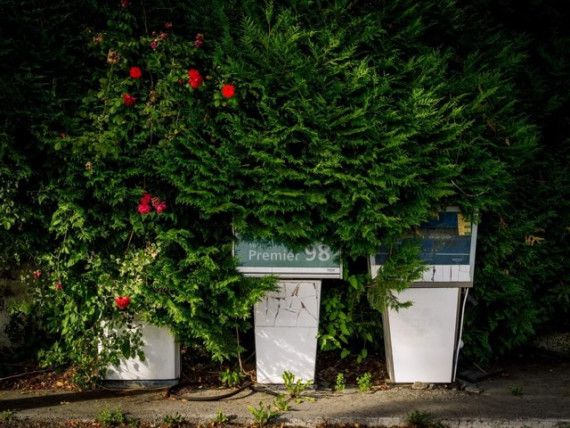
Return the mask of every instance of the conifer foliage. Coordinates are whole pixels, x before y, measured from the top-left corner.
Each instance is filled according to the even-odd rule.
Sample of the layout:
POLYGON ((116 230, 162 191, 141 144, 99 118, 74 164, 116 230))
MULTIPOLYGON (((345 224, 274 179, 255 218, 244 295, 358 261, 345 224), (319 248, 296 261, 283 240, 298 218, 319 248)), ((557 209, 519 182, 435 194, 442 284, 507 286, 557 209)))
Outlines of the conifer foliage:
POLYGON ((351 272, 352 265, 429 218, 443 205, 461 205, 466 212, 495 210, 507 206, 518 178, 536 151, 538 133, 516 102, 517 88, 510 71, 525 64, 517 44, 499 49, 500 35, 481 44, 458 37, 470 18, 454 1, 435 2, 395 1, 270 2, 213 1, 203 2, 110 2, 105 24, 97 19, 80 37, 89 50, 90 77, 75 99, 82 103, 66 116, 66 138, 54 138, 52 131, 38 138, 62 164, 59 175, 49 178, 43 194, 50 196, 49 231, 52 242, 39 249, 32 284, 48 330, 59 339, 45 357, 50 363, 71 360, 86 367, 86 377, 122 355, 135 355, 139 336, 105 336, 104 326, 130 324, 135 316, 172 329, 186 344, 205 348, 219 360, 240 351, 233 332, 247 327, 252 304, 274 285, 274 279, 246 279, 237 272, 231 249, 235 233, 257 239, 273 239, 297 250, 318 240, 341 252, 347 268, 346 279, 327 289, 322 316, 322 341, 324 348, 349 348, 349 338, 377 343, 378 325, 357 314, 385 309, 383 302, 391 302, 387 285, 370 283, 362 272, 351 272), (108 355, 96 348, 104 339, 108 355))

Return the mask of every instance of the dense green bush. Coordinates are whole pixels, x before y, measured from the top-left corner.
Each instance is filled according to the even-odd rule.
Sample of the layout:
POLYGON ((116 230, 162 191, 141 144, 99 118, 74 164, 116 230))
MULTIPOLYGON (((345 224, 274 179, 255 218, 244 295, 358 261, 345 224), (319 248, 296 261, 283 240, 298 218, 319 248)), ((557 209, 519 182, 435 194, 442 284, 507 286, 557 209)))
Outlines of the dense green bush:
POLYGON ((563 59, 570 43, 570 35, 567 24, 570 12, 567 6, 555 1, 528 2, 494 1, 481 0, 476 2, 467 2, 473 26, 462 34, 461 41, 463 45, 480 44, 482 31, 501 34, 501 39, 486 38, 486 52, 495 52, 500 61, 492 63, 497 67, 508 63, 505 58, 516 58, 509 50, 517 46, 519 66, 508 66, 510 94, 517 94, 519 108, 526 113, 537 126, 540 137, 532 157, 517 168, 507 196, 501 206, 483 216, 480 233, 475 287, 472 294, 477 300, 477 306, 468 306, 466 325, 466 355, 479 361, 486 361, 501 356, 526 343, 536 335, 551 330, 568 331, 569 290, 567 276, 570 267, 567 255, 570 236, 570 216, 568 192, 570 186, 568 173, 570 125, 568 111, 569 101, 570 63, 563 59))
MULTIPOLYGON (((118 356, 136 353, 137 335, 111 338, 108 355, 97 351, 98 343, 105 338, 101 320, 122 325, 137 316, 171 328, 185 343, 207 349, 215 358, 226 358, 240 351, 233 333, 247 328, 251 305, 274 284, 272 279, 245 278, 237 273, 231 251, 234 232, 256 239, 274 239, 298 250, 317 239, 340 251, 346 265, 345 280, 331 283, 324 294, 321 339, 322 349, 358 350, 364 358, 368 346, 379 346, 379 311, 391 302, 390 291, 407 283, 370 282, 361 262, 381 244, 389 243, 432 216, 442 204, 460 205, 466 212, 478 209, 482 219, 475 289, 484 309, 470 312, 466 341, 478 359, 509 349, 528 338, 539 324, 553 317, 533 303, 545 274, 551 290, 565 296, 564 279, 557 285, 540 260, 548 250, 559 254, 548 266, 555 265, 563 253, 565 222, 553 244, 526 240, 540 235, 541 210, 529 207, 527 193, 521 194, 540 148, 521 76, 528 70, 527 40, 478 20, 480 9, 464 7, 456 2, 352 2, 341 0, 325 4, 303 1, 271 3, 227 1, 193 2, 110 2, 99 9, 91 5, 80 20, 77 5, 31 3, 23 21, 67 11, 73 18, 65 45, 49 34, 37 35, 53 51, 53 63, 36 56, 30 62, 45 84, 52 78, 69 84, 38 87, 33 98, 48 107, 32 111, 33 127, 21 115, 4 125, 0 176, 7 177, 1 190, 3 236, 15 244, 2 250, 3 264, 32 262, 27 275, 36 299, 27 311, 40 314, 44 328, 58 338, 44 361, 77 363, 89 377, 118 356), (498 331, 515 332, 514 340, 498 348, 489 336, 498 331), (535 264, 543 267, 532 272, 518 268, 535 264), (21 147, 36 146, 34 157, 21 147), (486 29, 486 38, 478 34, 479 25, 486 29)), ((558 194, 550 184, 566 182, 552 171, 552 178, 540 196, 552 201, 558 194)), ((35 78, 33 71, 15 89, 14 97, 25 97, 35 78)), ((549 223, 560 217, 548 210, 549 223)))

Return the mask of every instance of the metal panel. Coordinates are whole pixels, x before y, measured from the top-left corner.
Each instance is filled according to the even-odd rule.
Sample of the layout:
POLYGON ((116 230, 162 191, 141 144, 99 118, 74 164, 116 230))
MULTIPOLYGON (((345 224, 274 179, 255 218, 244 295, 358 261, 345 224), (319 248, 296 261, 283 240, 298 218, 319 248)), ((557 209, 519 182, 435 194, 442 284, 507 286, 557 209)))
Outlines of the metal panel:
POLYGON ((413 306, 398 311, 390 310, 386 311, 384 328, 389 372, 391 380, 397 383, 410 383, 418 381, 428 383, 448 383, 454 380, 454 363, 459 316, 460 288, 435 288, 425 289, 415 288, 405 290, 397 295, 400 301, 413 301, 413 306))
POLYGON ((305 381, 314 380, 316 363, 321 281, 298 280, 280 281, 278 290, 268 294, 254 307, 257 379, 257 383, 284 384, 282 376, 285 371, 291 372, 296 378, 305 381))
POLYGON ((157 327, 140 320, 139 325, 142 333, 143 343, 142 350, 145 355, 145 361, 141 361, 138 357, 126 359, 122 359, 118 366, 109 366, 104 380, 111 381, 152 381, 158 384, 162 382, 165 384, 177 384, 180 377, 180 346, 170 331, 164 327, 157 327))

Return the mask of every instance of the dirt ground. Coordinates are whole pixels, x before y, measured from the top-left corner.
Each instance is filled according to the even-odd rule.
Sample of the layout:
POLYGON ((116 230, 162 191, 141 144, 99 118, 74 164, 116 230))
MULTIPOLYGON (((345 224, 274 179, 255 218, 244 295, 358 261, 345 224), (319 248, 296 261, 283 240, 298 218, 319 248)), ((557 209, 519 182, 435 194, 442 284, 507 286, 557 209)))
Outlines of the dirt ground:
MULTIPOLYGON (((410 385, 392 385, 385 382, 386 375, 384 361, 380 356, 369 357, 365 364, 358 366, 352 360, 319 359, 317 372, 318 388, 310 391, 298 402, 290 400, 290 409, 280 412, 272 422, 277 426, 356 426, 412 426, 412 417, 424 416, 424 426, 477 427, 570 427, 570 359, 533 352, 518 357, 489 370, 487 374, 474 367, 465 367, 457 373, 478 373, 482 378, 475 383, 457 382, 453 384, 420 386, 426 389, 416 389, 410 385), (356 377, 366 372, 373 373, 373 389, 369 392, 358 392, 355 383, 356 377), (343 393, 331 391, 334 380, 339 372, 345 373, 347 387, 343 393), (429 416, 433 422, 430 426, 425 420, 429 416)), ((217 400, 213 399, 236 390, 222 387, 219 380, 220 366, 204 364, 183 367, 182 385, 171 389, 135 389, 118 391, 101 388, 91 391, 77 391, 69 380, 69 373, 45 373, 0 382, 0 426, 26 427, 31 426, 95 427, 105 425, 94 423, 105 412, 117 410, 136 426, 144 427, 173 426, 217 426, 214 421, 229 418, 223 425, 252 426, 256 421, 253 411, 272 408, 276 395, 246 388, 231 397, 217 400)), ((251 362, 245 369, 253 370, 251 362)))

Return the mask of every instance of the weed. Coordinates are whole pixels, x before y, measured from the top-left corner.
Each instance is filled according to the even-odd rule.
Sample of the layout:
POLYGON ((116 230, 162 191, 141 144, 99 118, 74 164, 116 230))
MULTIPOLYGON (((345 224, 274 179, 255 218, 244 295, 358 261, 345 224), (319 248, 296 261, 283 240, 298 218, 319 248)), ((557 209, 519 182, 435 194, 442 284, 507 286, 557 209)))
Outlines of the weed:
POLYGON ((334 391, 340 392, 344 392, 346 384, 345 383, 345 378, 343 373, 338 373, 336 379, 335 385, 334 387, 334 391))
POLYGON ((514 386, 509 388, 510 393, 514 396, 521 396, 524 394, 523 389, 521 386, 514 386))
POLYGON ((244 380, 245 376, 238 370, 231 370, 227 367, 226 370, 219 373, 220 381, 225 385, 231 388, 236 386, 240 384, 244 380))
POLYGON ((259 403, 259 408, 255 408, 249 405, 249 410, 254 417, 256 423, 259 427, 263 427, 272 420, 278 415, 277 411, 271 411, 271 405, 264 406, 262 402, 259 403))
POLYGON ((275 399, 273 403, 273 404, 278 411, 286 411, 290 409, 289 403, 289 399, 284 395, 283 394, 279 394, 275 399))
POLYGON ((434 417, 431 413, 415 410, 408 415, 407 423, 414 428, 448 428, 448 426, 444 424, 440 421, 434 421, 434 417))
POLYGON ((218 411, 216 417, 212 422, 211 425, 215 427, 221 427, 229 421, 229 418, 225 415, 223 413, 221 409, 218 409, 218 411))
POLYGON ((104 409, 100 410, 95 420, 96 422, 105 427, 111 427, 116 425, 125 423, 129 422, 127 417, 124 414, 121 409, 117 408, 111 410, 109 409, 104 409))
POLYGON ((371 373, 367 372, 361 376, 357 377, 358 391, 361 392, 365 392, 370 391, 370 390, 372 386, 372 377, 371 373))
POLYGON ((180 426, 184 421, 183 417, 177 412, 176 411, 175 415, 166 415, 163 420, 163 421, 168 428, 175 428, 180 426))
POLYGON ((304 383, 301 379, 295 380, 295 375, 290 372, 285 371, 282 376, 284 381, 285 387, 291 398, 295 399, 296 402, 301 402, 300 398, 303 393, 306 389, 312 385, 312 379, 304 383))
POLYGON ((10 409, 0 412, 0 422, 9 422, 14 420, 15 410, 8 410, 10 409))

